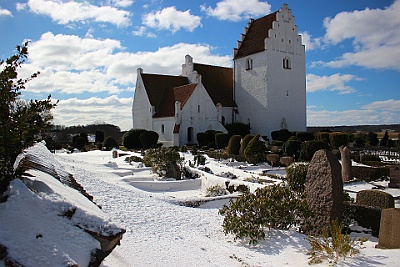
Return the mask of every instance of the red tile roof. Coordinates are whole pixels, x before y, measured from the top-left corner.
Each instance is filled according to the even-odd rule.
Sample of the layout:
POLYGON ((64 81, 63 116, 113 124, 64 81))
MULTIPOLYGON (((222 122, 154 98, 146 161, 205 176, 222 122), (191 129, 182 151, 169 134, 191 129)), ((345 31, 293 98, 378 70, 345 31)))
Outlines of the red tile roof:
POLYGON ((202 82, 204 86, 214 103, 214 105, 220 103, 225 107, 237 107, 237 106, 233 99, 233 70, 234 69, 230 68, 194 63, 194 69, 202 76, 202 82))
POLYGON ((141 76, 151 105, 156 107, 156 112, 159 107, 161 103, 166 91, 171 88, 181 86, 189 83, 187 77, 177 76, 166 75, 154 74, 150 74, 142 73, 141 76))
POLYGON ((277 11, 268 15, 255 20, 251 24, 244 38, 240 47, 239 47, 234 59, 240 58, 256 53, 261 52, 265 50, 265 44, 264 40, 268 37, 268 32, 272 27, 273 22, 276 21, 276 17, 277 11))
MULTIPOLYGON (((188 77, 141 73, 141 76, 150 102, 152 106, 155 106, 155 112, 154 117, 175 117, 175 102, 179 100, 182 109, 196 88, 197 84, 189 84, 188 77)), ((229 107, 235 107, 237 106, 233 99, 233 69, 229 68, 207 65, 194 63, 194 68, 202 77, 202 83, 216 106, 220 102, 222 106, 229 107)))
POLYGON ((195 89, 197 85, 198 84, 188 84, 181 86, 172 88, 168 88, 165 92, 158 110, 154 117, 174 117, 175 115, 175 101, 179 101, 181 104, 180 108, 182 109, 185 104, 192 94, 195 89))

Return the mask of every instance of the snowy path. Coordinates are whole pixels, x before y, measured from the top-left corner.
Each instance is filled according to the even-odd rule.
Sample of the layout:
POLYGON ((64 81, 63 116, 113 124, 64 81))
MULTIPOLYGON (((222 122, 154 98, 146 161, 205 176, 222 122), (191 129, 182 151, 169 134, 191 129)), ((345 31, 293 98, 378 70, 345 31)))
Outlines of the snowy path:
MULTIPOLYGON (((94 198, 95 202, 103 207, 104 212, 108 214, 113 222, 127 230, 121 243, 103 263, 103 267, 146 266, 165 266, 206 267, 245 266, 249 267, 262 266, 308 266, 308 261, 306 253, 309 247, 308 242, 304 240, 304 236, 292 231, 272 231, 268 234, 266 239, 256 246, 250 247, 245 243, 239 242, 233 242, 232 238, 224 236, 221 225, 223 217, 219 215, 217 208, 193 208, 180 206, 171 201, 171 197, 160 193, 152 193, 137 189, 122 180, 121 176, 114 173, 115 169, 108 164, 111 159, 108 152, 97 151, 88 153, 68 154, 56 154, 57 158, 65 168, 69 172, 77 179, 94 198)), ((373 249, 374 243, 369 241, 368 258, 361 256, 342 263, 337 266, 375 266, 380 265, 395 266, 398 257, 391 258, 395 251, 382 251, 373 249)), ((124 163, 120 157, 115 163, 121 168, 129 168, 129 165, 124 163)))

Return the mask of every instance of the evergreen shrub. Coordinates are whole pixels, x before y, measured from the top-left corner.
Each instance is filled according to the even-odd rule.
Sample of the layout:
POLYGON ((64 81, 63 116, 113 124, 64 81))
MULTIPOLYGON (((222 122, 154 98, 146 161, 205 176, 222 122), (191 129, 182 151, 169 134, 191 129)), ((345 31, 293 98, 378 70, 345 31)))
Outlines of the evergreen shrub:
POLYGON ((142 147, 140 140, 140 135, 148 130, 142 129, 132 129, 128 131, 123 135, 122 142, 123 146, 128 149, 138 149, 142 147))
POLYGON ((301 132, 296 132, 296 137, 297 137, 303 142, 307 141, 314 140, 314 133, 310 132, 303 132, 299 131, 301 132))
POLYGON ((302 142, 301 147, 299 159, 301 161, 307 161, 305 162, 311 161, 312 158, 315 152, 319 150, 324 149, 330 150, 330 148, 329 144, 323 141, 317 140, 314 140, 310 141, 302 142))
POLYGON ((282 130, 272 131, 271 134, 272 140, 276 140, 280 141, 285 142, 292 136, 293 136, 293 133, 286 129, 280 129, 282 130))
POLYGON ((215 136, 215 144, 217 149, 222 149, 227 147, 229 142, 229 134, 225 133, 216 133, 215 136))
POLYGON ((226 124, 225 127, 227 130, 229 135, 231 136, 235 135, 239 135, 242 137, 243 137, 248 134, 250 134, 250 126, 247 124, 239 122, 237 122, 230 124, 226 124))
POLYGON ((307 173, 309 164, 307 163, 293 163, 293 164, 286 168, 286 176, 281 180, 286 181, 286 182, 290 189, 300 194, 304 192, 307 173))
POLYGON ((260 240, 265 238, 265 229, 289 229, 290 227, 298 225, 301 221, 308 213, 307 205, 305 199, 300 198, 288 187, 282 184, 276 184, 257 189, 253 195, 247 191, 235 201, 230 200, 229 205, 225 205, 218 211, 221 215, 225 216, 223 222, 224 234, 233 234, 235 240, 245 238, 249 239, 249 244, 255 244, 260 240))
POLYGON ((331 143, 332 148, 337 149, 341 146, 347 146, 347 145, 349 141, 349 136, 347 133, 341 132, 333 132, 329 134, 330 145, 331 143))
POLYGON ((155 147, 157 144, 159 136, 157 132, 153 131, 144 131, 146 132, 142 132, 139 136, 139 140, 141 145, 141 148, 148 148, 155 147))
POLYGON ((248 144, 245 150, 244 151, 244 155, 246 159, 246 161, 250 164, 256 164, 265 161, 265 157, 266 147, 264 142, 260 140, 260 135, 258 135, 253 137, 253 138, 248 144))
POLYGON ((111 150, 114 148, 118 148, 119 147, 118 143, 115 139, 111 137, 107 137, 104 141, 103 143, 103 147, 105 147, 105 149, 110 151, 111 150))
POLYGON ((242 136, 240 135, 233 135, 229 140, 228 146, 227 151, 228 149, 228 155, 239 155, 240 145, 240 141, 242 140, 242 136))
POLYGON ((292 156, 297 159, 300 153, 301 147, 301 141, 295 140, 290 140, 290 139, 284 143, 282 147, 282 149, 285 155, 290 156, 292 156))
POLYGON ((246 148, 248 144, 254 137, 255 136, 251 134, 247 134, 242 140, 241 145, 239 152, 240 155, 244 155, 244 151, 246 148))

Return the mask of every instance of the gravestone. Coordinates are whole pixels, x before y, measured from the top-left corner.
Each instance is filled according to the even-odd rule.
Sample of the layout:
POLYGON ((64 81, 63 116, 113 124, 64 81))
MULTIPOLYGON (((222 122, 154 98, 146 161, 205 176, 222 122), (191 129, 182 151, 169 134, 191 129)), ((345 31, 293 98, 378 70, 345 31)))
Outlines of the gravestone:
POLYGON ((386 192, 378 190, 374 190, 372 189, 370 190, 363 190, 359 191, 356 195, 356 204, 365 206, 369 206, 376 207, 381 209, 394 208, 394 199, 392 195, 386 192))
POLYGON ((400 168, 398 167, 394 167, 390 169, 390 181, 388 185, 389 188, 400 188, 400 168))
POLYGON ((315 215, 306 219, 304 226, 304 230, 307 234, 314 235, 318 235, 322 234, 324 229, 329 225, 332 220, 337 220, 340 224, 343 210, 343 182, 341 176, 341 167, 336 157, 329 150, 319 150, 314 155, 309 165, 305 185, 306 200, 310 209, 315 215))
POLYGON ((343 182, 347 182, 353 179, 352 169, 351 156, 351 151, 349 147, 345 146, 346 147, 340 147, 341 159, 341 164, 342 172, 341 170, 342 178, 343 182))
POLYGON ((400 223, 399 225, 400 217, 400 209, 392 208, 382 210, 381 221, 380 225, 379 240, 377 247, 379 248, 396 249, 400 249, 400 223))

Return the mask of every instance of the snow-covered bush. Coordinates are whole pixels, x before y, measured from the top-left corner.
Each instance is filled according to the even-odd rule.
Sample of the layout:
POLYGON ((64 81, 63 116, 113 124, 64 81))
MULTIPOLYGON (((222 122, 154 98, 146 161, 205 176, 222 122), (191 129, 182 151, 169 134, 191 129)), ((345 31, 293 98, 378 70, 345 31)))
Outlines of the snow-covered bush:
POLYGON ((206 197, 212 197, 226 195, 226 190, 223 186, 219 185, 213 185, 215 186, 208 187, 206 190, 206 197))
POLYGON ((168 177, 177 179, 181 179, 181 173, 179 165, 183 160, 180 156, 179 152, 175 148, 171 147, 162 147, 160 148, 150 149, 146 151, 143 158, 143 162, 148 166, 153 168, 153 171, 161 177, 168 177))
POLYGON ((294 191, 300 193, 304 192, 305 188, 305 184, 308 168, 309 163, 294 163, 287 167, 286 170, 286 177, 283 177, 282 180, 286 181, 289 187, 294 191))
POLYGON ((277 184, 256 189, 254 194, 247 192, 245 193, 235 201, 230 201, 229 205, 224 205, 218 212, 225 217, 223 223, 223 227, 225 234, 233 234, 235 239, 244 238, 250 238, 250 244, 255 244, 259 240, 265 238, 265 230, 273 228, 276 229, 288 229, 293 226, 297 226, 309 213, 305 199, 299 198, 297 194, 292 191, 289 187, 282 184, 277 184))

